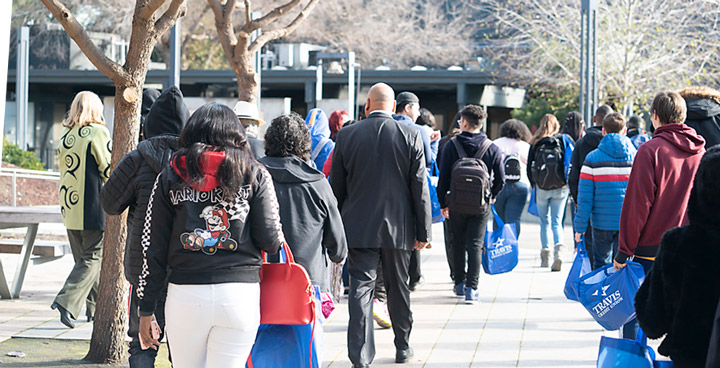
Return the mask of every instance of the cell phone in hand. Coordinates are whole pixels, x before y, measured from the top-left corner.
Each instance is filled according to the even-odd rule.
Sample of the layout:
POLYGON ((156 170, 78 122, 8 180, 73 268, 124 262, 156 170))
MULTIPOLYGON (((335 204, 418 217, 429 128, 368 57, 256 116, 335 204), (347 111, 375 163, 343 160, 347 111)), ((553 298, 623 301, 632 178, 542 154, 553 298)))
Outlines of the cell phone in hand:
MULTIPOLYGON (((151 337, 154 339, 158 340, 160 337, 162 331, 154 315, 152 316, 151 325, 151 337)), ((146 350, 150 348, 154 348, 152 344, 146 344, 144 340, 140 338, 141 349, 146 350)))

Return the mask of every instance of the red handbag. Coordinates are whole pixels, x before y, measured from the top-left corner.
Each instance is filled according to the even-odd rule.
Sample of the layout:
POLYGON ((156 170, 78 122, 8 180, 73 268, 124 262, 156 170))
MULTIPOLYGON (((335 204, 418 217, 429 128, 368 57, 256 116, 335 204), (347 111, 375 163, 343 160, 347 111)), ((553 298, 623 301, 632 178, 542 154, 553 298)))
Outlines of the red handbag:
MULTIPOLYGON (((286 256, 286 263, 267 263, 267 253, 263 252, 263 264, 260 271, 260 300, 261 324, 278 325, 305 325, 313 322, 311 335, 314 336, 316 316, 315 303, 313 299, 313 288, 308 274, 302 265, 295 263, 293 255, 287 244, 284 240, 282 246, 286 256)), ((246 363, 248 368, 254 368, 252 355, 249 355, 246 363)), ((309 367, 312 367, 312 353, 313 341, 311 336, 309 362, 309 367)))
POLYGON ((283 263, 268 263, 266 255, 263 251, 263 263, 260 273, 260 296, 261 324, 298 325, 305 325, 315 321, 315 306, 311 281, 307 272, 302 265, 295 263, 292 253, 287 243, 283 242, 282 246, 285 252, 287 261, 283 263))

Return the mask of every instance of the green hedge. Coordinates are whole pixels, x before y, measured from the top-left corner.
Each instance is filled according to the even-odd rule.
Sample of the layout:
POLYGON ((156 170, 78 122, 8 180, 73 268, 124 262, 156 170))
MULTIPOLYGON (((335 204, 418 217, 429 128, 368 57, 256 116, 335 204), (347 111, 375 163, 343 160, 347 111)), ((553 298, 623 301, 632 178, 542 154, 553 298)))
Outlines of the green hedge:
POLYGON ((2 161, 18 166, 25 169, 40 170, 45 170, 44 166, 38 157, 32 152, 25 151, 16 145, 10 142, 4 137, 3 139, 2 161))

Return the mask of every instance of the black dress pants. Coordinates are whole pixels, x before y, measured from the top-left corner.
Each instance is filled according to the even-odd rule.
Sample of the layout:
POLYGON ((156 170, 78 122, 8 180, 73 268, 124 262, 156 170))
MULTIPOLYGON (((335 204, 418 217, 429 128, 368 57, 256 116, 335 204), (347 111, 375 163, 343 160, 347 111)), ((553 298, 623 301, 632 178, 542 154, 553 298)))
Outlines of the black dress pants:
POLYGON ((413 249, 411 255, 409 269, 409 280, 410 284, 418 283, 422 276, 421 265, 422 260, 420 251, 413 249))
POLYGON ((396 349, 400 350, 409 349, 409 338, 412 326, 412 314, 410 308, 410 294, 408 280, 411 251, 407 250, 383 248, 349 248, 348 253, 348 261, 350 278, 348 340, 348 357, 354 365, 371 364, 375 355, 372 303, 375 290, 378 267, 382 261, 382 271, 387 297, 387 305, 395 337, 394 342, 396 349))

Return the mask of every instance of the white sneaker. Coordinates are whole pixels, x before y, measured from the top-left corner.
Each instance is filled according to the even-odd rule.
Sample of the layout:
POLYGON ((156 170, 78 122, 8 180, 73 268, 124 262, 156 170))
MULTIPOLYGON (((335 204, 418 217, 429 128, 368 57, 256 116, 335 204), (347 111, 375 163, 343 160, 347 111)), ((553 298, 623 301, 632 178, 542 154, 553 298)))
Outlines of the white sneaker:
POLYGON ((373 317, 378 326, 384 329, 388 329, 392 326, 386 303, 381 301, 377 299, 373 299, 373 317))

